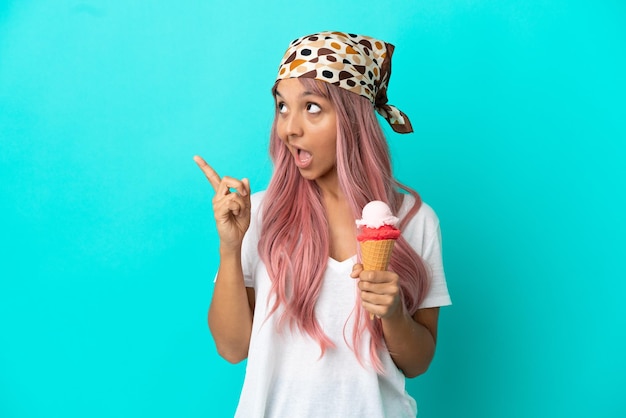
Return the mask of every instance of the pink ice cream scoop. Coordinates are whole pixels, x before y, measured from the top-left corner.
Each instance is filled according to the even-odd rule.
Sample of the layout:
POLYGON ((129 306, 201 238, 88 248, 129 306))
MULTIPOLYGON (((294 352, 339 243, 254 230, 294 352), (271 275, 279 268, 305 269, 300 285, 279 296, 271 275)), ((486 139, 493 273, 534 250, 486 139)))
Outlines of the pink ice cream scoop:
POLYGON ((394 226, 398 223, 399 219, 393 215, 390 208, 385 202, 379 201, 371 201, 362 209, 362 219, 356 221, 357 226, 361 227, 361 232, 357 237, 358 241, 397 239, 400 235, 400 231, 394 226))

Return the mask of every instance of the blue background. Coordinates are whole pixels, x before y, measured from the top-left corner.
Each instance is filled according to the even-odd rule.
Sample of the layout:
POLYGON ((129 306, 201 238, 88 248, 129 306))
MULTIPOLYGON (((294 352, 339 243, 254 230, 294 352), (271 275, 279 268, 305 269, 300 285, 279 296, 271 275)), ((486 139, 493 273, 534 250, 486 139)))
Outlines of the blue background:
POLYGON ((357 2, 140 1, 2 0, 0 10, 0 417, 185 417, 232 416, 245 367, 229 365, 217 355, 205 321, 217 259, 217 243, 210 203, 212 191, 191 157, 201 153, 223 175, 251 177, 253 190, 265 188, 272 168, 266 153, 272 114, 271 87, 279 60, 291 39, 329 28, 371 35, 396 44, 390 100, 411 117, 416 133, 410 136, 389 135, 397 177, 417 189, 441 217, 446 269, 454 306, 442 310, 437 356, 428 373, 408 382, 409 392, 417 399, 421 417, 626 417, 626 342, 624 210, 626 139, 626 4, 619 0, 433 1, 357 2))

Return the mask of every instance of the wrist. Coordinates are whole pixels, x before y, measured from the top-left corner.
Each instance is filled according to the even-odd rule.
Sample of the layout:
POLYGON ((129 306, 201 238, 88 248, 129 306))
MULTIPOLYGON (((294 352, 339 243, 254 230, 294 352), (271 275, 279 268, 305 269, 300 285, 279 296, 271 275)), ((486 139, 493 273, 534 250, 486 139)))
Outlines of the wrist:
POLYGON ((222 259, 226 258, 235 257, 240 257, 241 255, 241 244, 237 245, 226 245, 222 243, 221 243, 219 247, 220 258, 222 259))
POLYGON ((412 320, 411 316, 410 316, 405 307, 403 302, 400 300, 395 310, 388 315, 381 319, 386 322, 390 325, 395 325, 405 323, 412 320))

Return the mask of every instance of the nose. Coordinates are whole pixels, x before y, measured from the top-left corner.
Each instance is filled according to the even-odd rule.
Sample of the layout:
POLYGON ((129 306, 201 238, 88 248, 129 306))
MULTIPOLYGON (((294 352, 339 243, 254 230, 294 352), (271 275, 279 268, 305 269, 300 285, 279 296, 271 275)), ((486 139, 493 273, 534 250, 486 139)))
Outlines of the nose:
POLYGON ((284 116, 284 128, 285 138, 297 137, 302 136, 303 133, 301 117, 297 112, 290 112, 284 116))

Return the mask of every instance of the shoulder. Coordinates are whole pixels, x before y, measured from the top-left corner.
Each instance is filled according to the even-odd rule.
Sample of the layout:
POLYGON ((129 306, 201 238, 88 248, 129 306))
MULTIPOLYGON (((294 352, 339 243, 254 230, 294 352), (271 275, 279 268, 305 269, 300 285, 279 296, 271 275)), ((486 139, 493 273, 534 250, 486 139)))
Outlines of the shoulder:
MULTIPOLYGON (((422 256, 426 256, 430 247, 436 242, 440 242, 440 228, 439 219, 433 208, 426 203, 422 202, 419 209, 411 219, 402 227, 402 235, 416 251, 422 256)), ((414 197, 410 195, 406 194, 398 216, 402 219, 406 216, 415 203, 414 197)))
POLYGON ((258 210, 262 204, 263 201, 266 193, 266 191, 264 190, 253 193, 250 197, 252 209, 253 211, 258 210))
POLYGON ((244 249, 243 254, 251 253, 255 253, 256 249, 256 244, 259 240, 261 232, 262 220, 261 210, 264 198, 265 191, 254 192, 250 197, 251 209, 251 216, 249 228, 244 236, 243 243, 243 247, 244 249))
POLYGON ((252 224, 260 224, 262 217, 262 208, 266 192, 264 189, 263 191, 259 191, 254 193, 250 196, 251 210, 251 220, 252 224))
MULTIPOLYGON (((439 219, 433 208, 425 202, 423 200, 419 209, 412 219, 408 222, 411 224, 428 225, 439 227, 439 219)), ((415 199, 412 195, 404 195, 404 199, 400 209, 399 217, 402 219, 406 216, 415 203, 415 199)))

